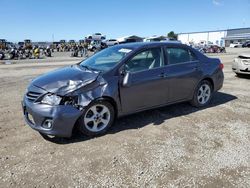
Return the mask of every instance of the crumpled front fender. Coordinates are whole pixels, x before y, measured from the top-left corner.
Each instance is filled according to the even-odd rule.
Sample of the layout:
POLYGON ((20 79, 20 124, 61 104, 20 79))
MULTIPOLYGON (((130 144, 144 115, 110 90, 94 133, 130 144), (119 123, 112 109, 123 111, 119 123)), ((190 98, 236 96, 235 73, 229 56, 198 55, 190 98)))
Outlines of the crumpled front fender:
POLYGON ((78 100, 77 105, 83 107, 83 108, 87 106, 93 101, 99 98, 103 98, 108 97, 113 99, 116 103, 116 104, 119 103, 118 83, 118 79, 114 79, 107 81, 103 78, 100 76, 99 76, 96 81, 89 84, 88 85, 83 87, 68 94, 66 95, 71 96, 78 96, 78 100))

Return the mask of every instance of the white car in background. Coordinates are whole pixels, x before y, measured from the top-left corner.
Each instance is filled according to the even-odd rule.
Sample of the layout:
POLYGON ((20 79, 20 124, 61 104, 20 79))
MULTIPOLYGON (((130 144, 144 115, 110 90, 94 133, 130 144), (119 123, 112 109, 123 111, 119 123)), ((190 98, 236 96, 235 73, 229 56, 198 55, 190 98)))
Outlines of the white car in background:
POLYGON ((119 42, 115 39, 109 39, 105 41, 106 45, 109 46, 113 46, 119 44, 119 42))
POLYGON ((95 33, 91 35, 88 35, 87 37, 88 39, 95 40, 105 40, 106 38, 106 36, 101 34, 102 33, 95 33))
POLYGON ((233 48, 237 48, 242 47, 242 43, 238 42, 234 42, 236 43, 231 43, 229 47, 233 48))
POLYGON ((243 53, 245 54, 241 54, 236 58, 235 58, 232 65, 232 69, 236 74, 240 76, 242 74, 249 74, 250 76, 250 53, 243 53))

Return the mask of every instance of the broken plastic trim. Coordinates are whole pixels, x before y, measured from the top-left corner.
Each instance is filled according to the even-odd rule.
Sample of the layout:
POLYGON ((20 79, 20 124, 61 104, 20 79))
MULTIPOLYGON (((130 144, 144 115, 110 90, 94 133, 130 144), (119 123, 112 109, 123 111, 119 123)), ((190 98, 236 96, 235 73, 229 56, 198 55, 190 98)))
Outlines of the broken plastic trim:
POLYGON ((110 96, 111 96, 111 91, 109 91, 107 86, 108 86, 107 82, 100 76, 95 81, 76 90, 72 92, 67 94, 65 97, 65 102, 62 104, 67 105, 72 105, 77 108, 77 109, 82 110, 87 106, 93 101, 96 99, 101 97, 105 95, 110 96))

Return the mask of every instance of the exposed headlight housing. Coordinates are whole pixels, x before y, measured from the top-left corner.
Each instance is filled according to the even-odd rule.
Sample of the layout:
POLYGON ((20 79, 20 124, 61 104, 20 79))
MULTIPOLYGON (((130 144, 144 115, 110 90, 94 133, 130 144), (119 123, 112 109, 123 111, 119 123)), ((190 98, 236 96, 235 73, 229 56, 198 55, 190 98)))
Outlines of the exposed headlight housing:
POLYGON ((44 95, 43 100, 42 98, 41 103, 51 105, 59 105, 62 99, 60 96, 53 94, 49 94, 51 93, 44 95))

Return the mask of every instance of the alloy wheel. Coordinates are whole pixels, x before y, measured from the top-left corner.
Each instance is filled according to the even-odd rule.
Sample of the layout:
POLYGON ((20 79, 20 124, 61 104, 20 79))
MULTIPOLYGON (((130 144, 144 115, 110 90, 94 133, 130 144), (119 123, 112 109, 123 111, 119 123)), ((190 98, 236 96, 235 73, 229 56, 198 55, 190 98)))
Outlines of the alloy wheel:
POLYGON ((93 132, 97 132, 101 131, 107 127, 110 121, 111 114, 109 109, 104 105, 100 104, 95 104, 97 105, 94 105, 90 108, 89 108, 84 117, 84 122, 85 126, 89 131, 93 132))
POLYGON ((211 94, 211 89, 209 85, 204 83, 204 84, 201 85, 198 91, 197 99, 199 103, 203 105, 204 104, 208 102, 210 98, 211 94))

